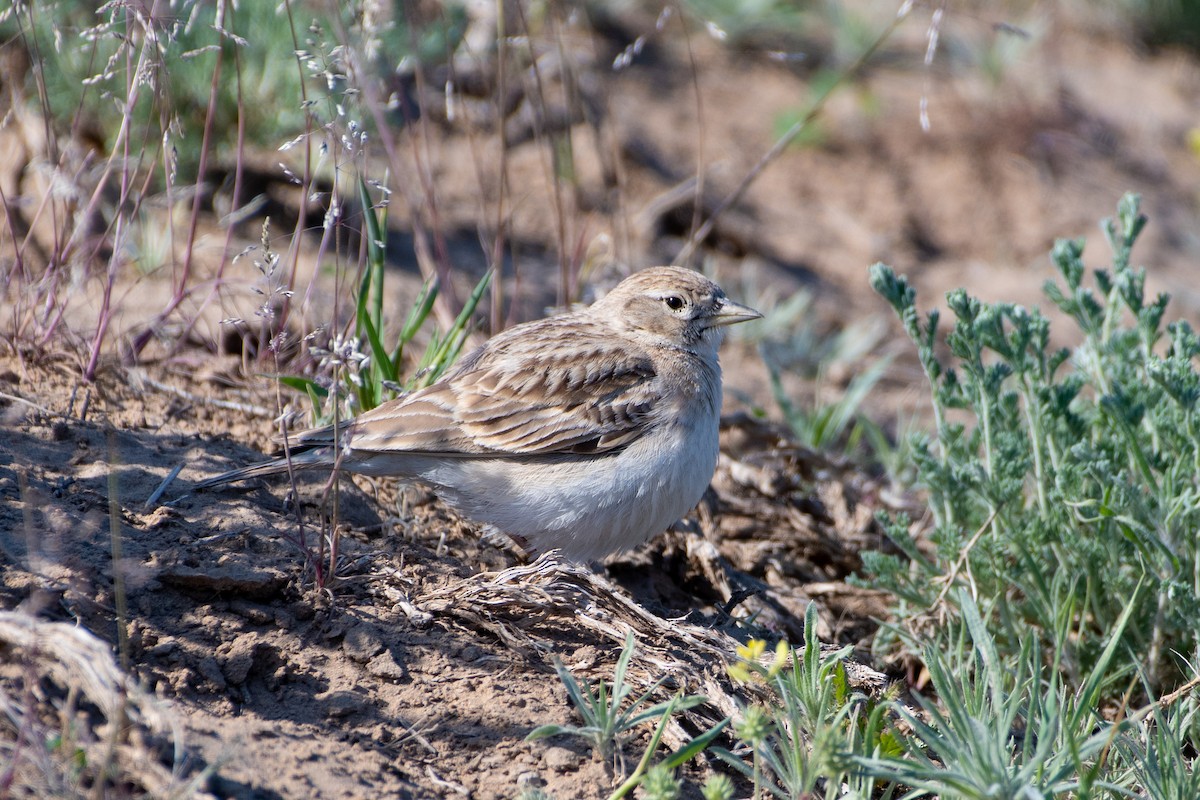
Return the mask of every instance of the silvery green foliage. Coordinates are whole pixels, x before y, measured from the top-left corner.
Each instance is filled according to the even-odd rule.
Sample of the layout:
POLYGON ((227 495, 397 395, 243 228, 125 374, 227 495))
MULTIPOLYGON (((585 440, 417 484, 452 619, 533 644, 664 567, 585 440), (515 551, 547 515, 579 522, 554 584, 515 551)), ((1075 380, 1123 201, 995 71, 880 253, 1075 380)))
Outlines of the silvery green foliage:
POLYGON ((897 595, 901 620, 956 603, 947 585, 968 587, 986 613, 996 613, 1006 629, 998 631, 1002 652, 1016 656, 1022 629, 1031 625, 1044 644, 1063 649, 1077 673, 1087 671, 1128 604, 1137 603, 1124 637, 1152 687, 1170 688, 1182 678, 1176 654, 1194 653, 1200 628, 1200 576, 1196 556, 1200 514, 1200 427, 1197 422, 1200 380, 1195 369, 1200 340, 1184 320, 1163 325, 1169 297, 1146 298, 1146 270, 1131 266, 1132 247, 1146 222, 1137 196, 1128 195, 1102 227, 1113 254, 1111 267, 1086 273, 1083 240, 1059 240, 1051 255, 1060 280, 1046 282, 1045 295, 1078 329, 1080 343, 1073 351, 1051 346, 1051 323, 1041 311, 1007 303, 985 303, 958 289, 945 298, 956 321, 943 338, 937 311, 920 316, 912 286, 883 264, 871 268, 871 285, 895 308, 914 343, 932 389, 936 431, 913 442, 920 483, 928 491, 933 527, 929 534, 933 549, 916 547, 906 519, 884 521, 908 560, 878 553, 865 555, 866 572, 897 595), (1135 596, 1140 580, 1147 589, 1135 596))

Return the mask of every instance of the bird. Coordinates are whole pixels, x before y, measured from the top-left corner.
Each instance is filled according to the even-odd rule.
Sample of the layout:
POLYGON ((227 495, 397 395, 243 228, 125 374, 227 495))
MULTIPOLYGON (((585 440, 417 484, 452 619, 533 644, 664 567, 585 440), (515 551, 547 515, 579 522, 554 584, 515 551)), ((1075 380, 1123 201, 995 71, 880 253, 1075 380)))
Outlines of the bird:
POLYGON ((758 311, 730 300, 717 284, 692 269, 663 265, 633 273, 590 306, 510 327, 489 339, 430 386, 390 400, 346 422, 297 434, 288 456, 236 469, 196 483, 196 489, 304 469, 338 469, 373 476, 392 476, 423 483, 463 516, 504 532, 531 558, 554 549, 572 561, 587 562, 636 547, 674 524, 697 505, 711 481, 717 463, 722 381, 717 351, 729 326, 762 317, 758 311))

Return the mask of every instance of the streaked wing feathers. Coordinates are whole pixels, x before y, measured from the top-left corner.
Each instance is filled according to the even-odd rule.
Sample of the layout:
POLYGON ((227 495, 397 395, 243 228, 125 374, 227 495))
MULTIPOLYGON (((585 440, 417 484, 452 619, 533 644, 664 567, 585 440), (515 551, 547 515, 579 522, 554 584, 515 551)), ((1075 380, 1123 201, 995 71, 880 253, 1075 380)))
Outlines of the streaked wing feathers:
MULTIPOLYGON (((570 316, 543 320, 538 336, 526 328, 521 337, 497 336, 480 350, 470 354, 441 382, 363 414, 348 426, 353 450, 363 452, 391 451, 455 456, 581 454, 602 453, 622 448, 644 432, 654 409, 656 374, 649 356, 624 342, 614 342, 610 328, 605 336, 593 332, 577 319, 564 326, 570 316)), ((315 444, 318 433, 326 443, 332 439, 330 431, 313 432, 301 439, 304 444, 315 444)))

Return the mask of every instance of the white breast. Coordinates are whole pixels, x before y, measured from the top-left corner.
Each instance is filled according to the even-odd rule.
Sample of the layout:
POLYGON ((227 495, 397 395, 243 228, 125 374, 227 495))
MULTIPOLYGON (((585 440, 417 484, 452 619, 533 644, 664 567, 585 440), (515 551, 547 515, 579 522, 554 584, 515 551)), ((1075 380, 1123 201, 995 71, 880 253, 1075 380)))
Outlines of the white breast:
POLYGON ((601 458, 561 458, 555 461, 521 463, 466 459, 432 465, 423 478, 441 488, 441 496, 467 516, 526 539, 539 553, 556 548, 574 560, 588 560, 631 548, 664 531, 697 504, 711 480, 719 451, 716 413, 695 417, 690 428, 674 425, 657 427, 617 454, 601 458))

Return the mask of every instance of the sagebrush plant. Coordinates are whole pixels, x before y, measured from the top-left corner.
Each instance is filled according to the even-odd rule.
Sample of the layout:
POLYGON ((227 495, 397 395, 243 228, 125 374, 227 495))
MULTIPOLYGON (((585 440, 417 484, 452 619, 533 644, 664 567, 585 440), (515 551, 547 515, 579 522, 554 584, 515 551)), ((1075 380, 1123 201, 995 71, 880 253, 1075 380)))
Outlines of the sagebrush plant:
POLYGON ((1146 272, 1131 265, 1131 250, 1146 221, 1136 195, 1128 195, 1102 227, 1113 253, 1111 268, 1092 270, 1092 286, 1087 286, 1083 240, 1059 240, 1051 255, 1061 281, 1047 281, 1045 294, 1079 329, 1083 342, 1073 351, 1050 346, 1050 322, 1040 311, 1006 303, 985 304, 958 289, 946 297, 957 320, 945 339, 952 361, 944 364, 937 355, 940 315, 934 310, 922 321, 909 283, 882 264, 871 268, 871 284, 899 313, 933 389, 934 434, 913 442, 919 484, 929 492, 931 549, 918 546, 905 519, 884 520, 888 533, 908 558, 876 553, 864 554, 865 570, 874 584, 895 594, 898 624, 915 632, 933 615, 940 619, 961 617, 958 587, 965 587, 987 617, 997 620, 1000 656, 1014 662, 1029 634, 1062 655, 1062 668, 1077 680, 1094 666, 1107 636, 1128 613, 1121 646, 1155 691, 1168 690, 1186 679, 1182 658, 1194 657, 1200 632, 1200 567, 1196 532, 1200 527, 1200 425, 1197 420, 1200 380, 1195 365, 1200 339, 1184 320, 1162 326, 1169 297, 1145 297, 1146 272))
POLYGON ((1178 800, 1200 797, 1200 765, 1197 760, 1197 744, 1200 740, 1200 699, 1194 690, 1174 705, 1156 703, 1131 719, 1129 726, 1132 730, 1114 741, 1113 748, 1117 757, 1117 775, 1126 782, 1138 786, 1145 797, 1157 800, 1178 800))

